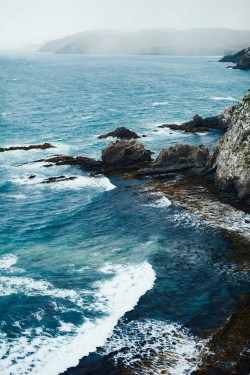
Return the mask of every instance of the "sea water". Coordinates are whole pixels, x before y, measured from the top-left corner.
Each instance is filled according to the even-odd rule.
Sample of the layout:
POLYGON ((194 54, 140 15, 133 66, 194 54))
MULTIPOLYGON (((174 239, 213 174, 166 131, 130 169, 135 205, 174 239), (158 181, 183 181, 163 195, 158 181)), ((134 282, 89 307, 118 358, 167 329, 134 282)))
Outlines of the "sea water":
MULTIPOLYGON (((98 136, 123 125, 146 136, 140 141, 157 155, 162 148, 179 143, 212 146, 222 135, 215 131, 204 134, 191 134, 157 128, 161 123, 179 123, 189 120, 198 112, 202 117, 219 114, 226 106, 235 105, 249 88, 249 73, 232 70, 217 62, 218 57, 122 56, 93 56, 38 54, 8 55, 0 57, 1 98, 0 103, 0 147, 35 144, 50 142, 56 147, 48 150, 12 151, 0 153, 0 358, 0 373, 4 375, 37 374, 55 375, 65 372, 69 374, 119 374, 122 368, 139 368, 146 361, 154 365, 154 374, 166 369, 171 374, 188 374, 195 368, 200 351, 207 344, 202 332, 221 325, 229 315, 234 303, 247 286, 246 276, 239 273, 232 278, 224 269, 229 244, 216 229, 207 226, 192 215, 187 215, 164 195, 152 200, 146 195, 138 195, 136 189, 131 189, 139 181, 127 181, 120 177, 109 178, 102 176, 93 179, 88 173, 69 166, 53 166, 47 169, 41 160, 51 155, 79 155, 100 158, 102 149, 112 140, 97 140, 98 136), (63 175, 77 179, 47 184, 40 184, 45 178, 63 175), (161 354, 169 356, 174 360, 161 364, 158 359, 161 354)), ((137 373, 148 373, 144 367, 137 373)))

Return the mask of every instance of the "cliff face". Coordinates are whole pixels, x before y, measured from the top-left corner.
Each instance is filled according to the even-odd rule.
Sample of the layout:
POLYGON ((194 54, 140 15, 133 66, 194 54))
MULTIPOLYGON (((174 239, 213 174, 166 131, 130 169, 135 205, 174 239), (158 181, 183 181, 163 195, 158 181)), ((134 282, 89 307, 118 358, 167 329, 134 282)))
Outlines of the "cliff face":
POLYGON ((235 108, 233 113, 231 125, 221 140, 217 142, 210 152, 208 164, 209 168, 216 168, 215 183, 218 188, 223 191, 234 191, 240 199, 250 199, 250 90, 243 99, 235 108))
POLYGON ((239 58, 237 65, 233 68, 237 69, 246 70, 250 70, 250 47, 246 49, 243 56, 239 58))
POLYGON ((242 50, 237 53, 233 55, 228 55, 223 57, 220 61, 221 62, 229 62, 236 63, 236 65, 233 69, 250 70, 250 46, 249 48, 242 50))

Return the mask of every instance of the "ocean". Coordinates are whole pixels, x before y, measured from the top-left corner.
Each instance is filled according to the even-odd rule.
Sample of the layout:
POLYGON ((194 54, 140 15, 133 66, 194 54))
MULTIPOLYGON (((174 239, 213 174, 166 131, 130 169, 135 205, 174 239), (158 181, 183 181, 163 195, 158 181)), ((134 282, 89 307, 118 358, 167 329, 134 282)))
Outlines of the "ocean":
POLYGON ((229 316, 235 304, 250 284, 245 275, 225 272, 229 242, 218 229, 210 227, 194 216, 188 215, 163 195, 154 200, 148 194, 137 194, 136 185, 146 183, 115 177, 90 177, 88 173, 71 166, 53 166, 47 169, 41 160, 51 155, 78 155, 100 158, 102 150, 112 139, 98 140, 98 136, 123 125, 147 137, 139 140, 157 156, 161 149, 178 143, 211 146, 221 137, 221 133, 214 131, 203 134, 192 134, 157 128, 162 123, 179 123, 189 120, 197 113, 203 117, 219 114, 226 106, 235 105, 249 88, 249 72, 228 69, 214 57, 128 56, 102 56, 35 54, 0 55, 0 111, 1 147, 49 142, 56 147, 48 150, 12 151, 0 153, 0 364, 0 374, 5 375, 37 374, 41 375, 74 374, 159 374, 166 370, 170 374, 190 374, 199 361, 199 354, 206 345, 206 331, 221 326, 229 316), (78 178, 49 184, 40 184, 45 178, 61 175, 78 178))

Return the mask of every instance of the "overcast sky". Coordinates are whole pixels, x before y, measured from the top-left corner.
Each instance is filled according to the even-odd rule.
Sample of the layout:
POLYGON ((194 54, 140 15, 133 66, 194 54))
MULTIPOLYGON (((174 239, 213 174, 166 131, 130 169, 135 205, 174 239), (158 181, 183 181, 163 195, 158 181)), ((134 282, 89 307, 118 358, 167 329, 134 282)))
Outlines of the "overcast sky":
POLYGON ((250 29, 250 0, 0 0, 0 47, 18 47, 30 43, 37 43, 87 30, 108 28, 125 31, 129 31, 148 28, 167 27, 182 29, 205 27, 218 27, 238 29, 250 29))

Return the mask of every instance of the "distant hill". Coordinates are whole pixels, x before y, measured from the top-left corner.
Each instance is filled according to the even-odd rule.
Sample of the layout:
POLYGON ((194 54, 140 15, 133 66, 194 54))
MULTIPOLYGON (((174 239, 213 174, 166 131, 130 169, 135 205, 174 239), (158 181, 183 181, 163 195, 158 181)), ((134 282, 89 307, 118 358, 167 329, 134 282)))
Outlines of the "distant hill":
POLYGON ((250 45, 250 29, 245 31, 225 29, 213 29, 206 28, 202 29, 193 29, 181 31, 174 29, 162 29, 142 30, 131 32, 122 32, 111 30, 96 30, 83 32, 45 43, 42 47, 38 49, 41 52, 46 52, 72 54, 165 54, 169 55, 173 54, 182 55, 223 55, 233 53, 250 45))
POLYGON ((24 51, 30 52, 37 51, 43 47, 47 42, 43 42, 43 43, 30 44, 26 45, 23 47, 22 48, 23 52, 24 51))

